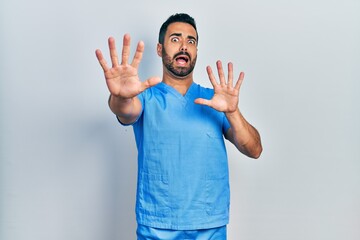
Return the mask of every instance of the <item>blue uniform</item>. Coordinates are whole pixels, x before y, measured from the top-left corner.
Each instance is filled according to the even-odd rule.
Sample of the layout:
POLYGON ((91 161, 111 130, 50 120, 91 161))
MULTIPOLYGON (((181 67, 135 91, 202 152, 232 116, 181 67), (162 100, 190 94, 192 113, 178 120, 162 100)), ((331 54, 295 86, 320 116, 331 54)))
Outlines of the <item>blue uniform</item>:
POLYGON ((192 230, 182 230, 184 231, 174 230, 162 229, 154 228, 142 225, 139 224, 137 228, 137 240, 151 240, 155 239, 168 240, 227 240, 227 232, 226 225, 221 227, 208 229, 192 230))
POLYGON ((184 97, 171 86, 161 83, 144 91, 138 96, 142 104, 142 111, 139 117, 133 125, 138 154, 138 176, 136 206, 136 217, 138 224, 156 228, 178 230, 190 230, 214 228, 226 225, 229 219, 229 188, 228 163, 223 134, 228 130, 230 126, 224 114, 204 105, 195 104, 194 99, 199 98, 211 99, 214 93, 212 89, 205 88, 193 82, 184 97))

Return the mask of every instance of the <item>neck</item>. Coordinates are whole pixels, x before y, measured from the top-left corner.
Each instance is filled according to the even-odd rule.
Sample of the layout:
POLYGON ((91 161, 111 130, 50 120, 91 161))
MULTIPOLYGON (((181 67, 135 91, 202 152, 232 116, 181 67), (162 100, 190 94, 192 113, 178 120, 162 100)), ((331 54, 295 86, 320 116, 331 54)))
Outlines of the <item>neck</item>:
POLYGON ((193 82, 193 76, 191 72, 188 76, 180 78, 172 75, 167 72, 164 72, 162 82, 172 87, 177 90, 180 94, 185 95, 187 91, 193 82))

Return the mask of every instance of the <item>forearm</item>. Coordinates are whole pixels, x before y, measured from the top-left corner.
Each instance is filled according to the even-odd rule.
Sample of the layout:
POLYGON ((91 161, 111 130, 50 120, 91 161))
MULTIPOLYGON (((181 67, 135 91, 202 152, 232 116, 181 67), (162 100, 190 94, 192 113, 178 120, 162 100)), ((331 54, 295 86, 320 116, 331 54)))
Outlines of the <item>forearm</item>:
POLYGON ((113 95, 111 95, 110 94, 108 103, 111 110, 118 118, 122 123, 127 124, 134 122, 140 113, 142 107, 138 97, 135 97, 126 99, 117 97, 113 95))
POLYGON ((257 130, 250 124, 246 120, 238 109, 234 112, 230 113, 225 113, 228 120, 231 126, 226 136, 237 148, 241 152, 246 155, 252 158, 259 158, 262 151, 261 139, 259 134, 257 130))

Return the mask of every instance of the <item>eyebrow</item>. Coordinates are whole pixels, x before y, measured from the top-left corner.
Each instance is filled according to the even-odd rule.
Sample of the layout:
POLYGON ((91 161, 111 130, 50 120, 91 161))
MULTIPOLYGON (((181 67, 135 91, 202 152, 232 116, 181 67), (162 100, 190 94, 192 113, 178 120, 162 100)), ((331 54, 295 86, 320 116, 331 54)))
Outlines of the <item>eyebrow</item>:
MULTIPOLYGON (((182 33, 172 33, 172 35, 171 33, 169 37, 176 36, 180 37, 181 35, 182 37, 182 33)), ((186 37, 189 39, 191 39, 197 41, 196 37, 190 35, 186 37)))

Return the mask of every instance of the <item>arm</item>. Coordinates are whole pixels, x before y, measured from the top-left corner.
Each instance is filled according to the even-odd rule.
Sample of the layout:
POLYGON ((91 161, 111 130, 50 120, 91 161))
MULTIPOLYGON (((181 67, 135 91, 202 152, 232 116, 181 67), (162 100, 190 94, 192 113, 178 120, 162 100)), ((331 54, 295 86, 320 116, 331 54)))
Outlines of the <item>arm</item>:
POLYGON ((150 78, 143 82, 140 81, 138 74, 138 68, 141 61, 144 48, 144 43, 139 41, 133 60, 131 64, 128 63, 130 52, 130 36, 126 33, 123 39, 122 60, 120 65, 118 61, 118 57, 115 45, 115 38, 110 37, 108 41, 112 66, 111 68, 108 67, 102 53, 98 48, 96 51, 96 56, 104 72, 106 83, 110 93, 109 102, 109 106, 113 113, 116 114, 119 119, 122 123, 127 124, 134 122, 140 113, 142 108, 141 103, 137 96, 146 89, 159 83, 160 79, 156 77, 150 78))
POLYGON ((117 116, 121 123, 126 124, 130 124, 134 122, 138 117, 141 112, 142 108, 142 106, 140 100, 136 97, 126 99, 110 94, 108 102, 109 107, 113 113, 117 116))
POLYGON ((240 112, 238 108, 235 112, 231 113, 225 113, 228 120, 231 126, 227 132, 226 131, 225 138, 227 139, 235 145, 239 151, 248 156, 256 159, 259 158, 262 151, 262 148, 260 136, 257 130, 250 124, 246 120, 240 112))
POLYGON ((220 82, 219 84, 217 83, 213 73, 211 67, 207 66, 207 71, 210 81, 214 88, 214 95, 212 99, 208 100, 199 98, 195 100, 195 103, 206 105, 211 107, 218 111, 224 112, 230 124, 230 128, 225 134, 225 138, 227 139, 235 145, 239 151, 248 156, 254 158, 259 158, 262 151, 262 147, 259 132, 250 124, 249 124, 243 116, 238 108, 240 87, 244 78, 244 74, 242 71, 234 87, 233 84, 233 67, 232 63, 228 63, 228 80, 226 82, 221 62, 217 60, 217 66, 220 82))

